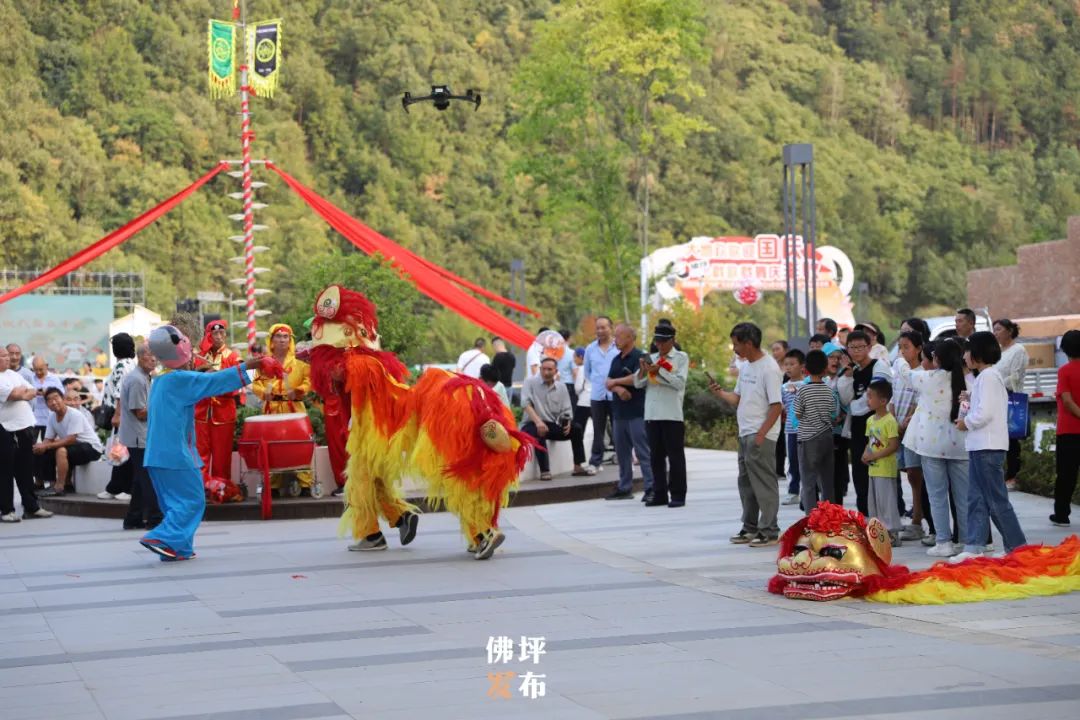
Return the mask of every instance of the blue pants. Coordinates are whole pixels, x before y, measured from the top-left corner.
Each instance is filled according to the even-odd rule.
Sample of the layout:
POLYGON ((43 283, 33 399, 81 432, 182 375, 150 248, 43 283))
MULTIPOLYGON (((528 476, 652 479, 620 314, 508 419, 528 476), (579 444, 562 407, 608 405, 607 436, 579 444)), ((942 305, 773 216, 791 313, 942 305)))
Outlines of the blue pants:
MULTIPOLYGON (((925 490, 929 496, 935 527, 937 542, 948 542, 952 535, 949 497, 951 492, 956 512, 957 537, 963 543, 970 526, 970 519, 968 515, 968 505, 970 464, 968 460, 945 459, 922 456, 925 490)), ((985 516, 979 531, 986 537, 985 516)))
POLYGON ((646 493, 653 491, 653 475, 651 465, 651 455, 644 418, 629 419, 613 418, 614 441, 619 470, 618 491, 632 491, 633 464, 631 450, 636 454, 642 474, 646 493))
POLYGON ((797 433, 784 433, 784 439, 786 446, 786 452, 788 459, 788 466, 790 481, 788 485, 788 495, 800 495, 800 485, 801 479, 798 454, 798 444, 797 433))
POLYGON ((970 482, 967 505, 968 523, 964 539, 965 551, 978 552, 984 547, 986 538, 985 530, 987 512, 1001 534, 1005 551, 1009 552, 1028 543, 1009 499, 1004 476, 1006 450, 969 451, 969 474, 970 482))
POLYGON ((145 538, 158 540, 176 552, 178 556, 189 557, 193 555, 193 538, 203 517, 205 506, 205 492, 200 471, 193 469, 184 470, 148 467, 149 472, 159 505, 164 517, 160 524, 146 534, 145 538))

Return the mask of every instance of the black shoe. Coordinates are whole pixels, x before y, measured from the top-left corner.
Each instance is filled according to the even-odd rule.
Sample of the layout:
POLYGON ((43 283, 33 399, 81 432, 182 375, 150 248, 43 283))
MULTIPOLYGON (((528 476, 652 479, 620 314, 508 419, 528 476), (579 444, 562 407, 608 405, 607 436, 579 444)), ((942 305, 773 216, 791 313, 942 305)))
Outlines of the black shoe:
POLYGON ((668 504, 668 500, 663 498, 653 498, 653 499, 645 503, 645 507, 659 507, 664 506, 665 508, 668 504))
POLYGON ((415 537, 417 532, 419 516, 415 513, 411 512, 405 512, 400 518, 396 527, 399 529, 400 539, 400 545, 405 546, 412 542, 415 537))
POLYGON ((339 497, 343 495, 344 493, 344 487, 339 487, 332 491, 331 496, 334 497, 339 497))
POLYGON ((667 505, 668 507, 673 508, 679 508, 685 506, 685 500, 671 500, 667 505))
POLYGON ((146 529, 146 524, 142 522, 133 523, 123 522, 123 530, 129 530, 146 529))
POLYGON ((1052 524, 1059 527, 1070 527, 1070 522, 1068 518, 1061 518, 1056 515, 1050 515, 1049 519, 1052 524))
POLYGON ((617 489, 613 492, 604 498, 607 500, 616 500, 633 499, 634 496, 632 492, 628 491, 621 491, 617 489))
POLYGON ((655 499, 655 494, 651 492, 644 493, 640 502, 647 503, 655 499))

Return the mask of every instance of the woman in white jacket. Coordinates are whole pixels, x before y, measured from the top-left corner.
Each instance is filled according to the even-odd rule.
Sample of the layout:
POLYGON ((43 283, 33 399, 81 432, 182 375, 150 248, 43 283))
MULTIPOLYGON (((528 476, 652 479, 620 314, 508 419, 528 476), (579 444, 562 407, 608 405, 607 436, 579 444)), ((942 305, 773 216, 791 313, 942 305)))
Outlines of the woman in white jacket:
POLYGON ((926 551, 931 557, 949 557, 957 552, 951 541, 952 533, 949 497, 951 493, 956 512, 957 537, 963 542, 968 524, 967 509, 969 462, 964 432, 954 425, 960 411, 961 393, 967 391, 961 348, 954 340, 947 339, 923 345, 924 356, 933 358, 933 370, 911 369, 905 365, 898 366, 905 381, 910 382, 919 394, 919 403, 904 435, 903 447, 921 456, 925 487, 929 497, 936 533, 936 543, 926 551))
POLYGON ((1001 348, 992 333, 983 331, 971 335, 965 358, 967 365, 978 374, 972 388, 968 413, 956 421, 956 428, 967 432, 966 445, 969 455, 970 484, 967 503, 968 529, 964 539, 964 552, 956 556, 955 561, 980 556, 984 548, 982 530, 985 526, 987 513, 1001 534, 1006 553, 1026 544, 1026 539, 1010 501, 1004 481, 1004 462, 1009 440, 1007 419, 1008 401, 1004 379, 994 366, 1001 358, 1001 348))
MULTIPOLYGON (((1025 346, 1015 341, 1020 332, 1020 326, 1008 319, 999 319, 993 323, 993 333, 1001 348, 1001 359, 994 365, 1004 381, 1006 390, 1010 392, 1023 393, 1024 379, 1029 360, 1025 346)), ((1016 479, 1020 470, 1020 440, 1010 438, 1006 462, 1006 485, 1009 490, 1015 489, 1016 479)))

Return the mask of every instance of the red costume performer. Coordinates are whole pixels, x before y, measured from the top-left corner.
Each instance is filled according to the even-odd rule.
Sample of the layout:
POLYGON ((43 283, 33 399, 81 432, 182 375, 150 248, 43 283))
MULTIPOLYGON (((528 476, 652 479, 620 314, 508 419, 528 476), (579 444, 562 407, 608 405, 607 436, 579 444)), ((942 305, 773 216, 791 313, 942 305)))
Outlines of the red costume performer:
POLYGON ((331 379, 332 391, 323 397, 324 411, 324 426, 330 464, 338 488, 343 488, 346 481, 346 468, 348 460, 348 454, 346 449, 351 415, 351 396, 345 388, 344 377, 331 379))
MULTIPOLYGON (((202 460, 204 478, 215 477, 231 480, 231 462, 237 413, 237 402, 240 396, 238 391, 201 400, 195 405, 195 421, 197 450, 202 460)), ((204 336, 199 346, 200 357, 196 357, 196 370, 217 371, 242 364, 240 357, 236 352, 225 345, 226 325, 222 320, 213 320, 206 325, 204 336)))

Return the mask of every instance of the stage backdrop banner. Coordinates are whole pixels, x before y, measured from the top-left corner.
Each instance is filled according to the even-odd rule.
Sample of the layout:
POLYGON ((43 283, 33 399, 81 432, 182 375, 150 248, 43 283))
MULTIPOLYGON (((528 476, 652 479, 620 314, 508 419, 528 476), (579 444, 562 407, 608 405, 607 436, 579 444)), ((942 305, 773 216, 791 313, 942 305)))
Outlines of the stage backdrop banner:
POLYGON ((236 93, 235 74, 235 27, 233 23, 210 19, 208 27, 208 84, 211 97, 216 99, 230 97, 236 93))
POLYGON ((248 28, 247 44, 249 73, 248 82, 251 91, 256 97, 272 98, 278 84, 281 68, 281 19, 275 19, 254 24, 248 28))
POLYGON ((108 338, 109 327, 113 319, 113 298, 108 295, 43 295, 27 294, 0 305, 0 336, 5 344, 16 343, 21 347, 26 358, 35 355, 45 357, 53 371, 76 370, 85 362, 93 364, 100 353, 109 353, 108 338))

